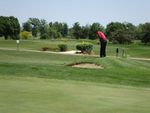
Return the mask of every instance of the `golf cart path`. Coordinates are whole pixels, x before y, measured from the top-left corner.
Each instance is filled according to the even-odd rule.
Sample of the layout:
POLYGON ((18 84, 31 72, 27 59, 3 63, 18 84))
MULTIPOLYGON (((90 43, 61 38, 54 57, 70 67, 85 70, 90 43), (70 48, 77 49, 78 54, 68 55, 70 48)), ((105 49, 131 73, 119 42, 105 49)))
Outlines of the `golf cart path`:
MULTIPOLYGON (((73 50, 64 52, 60 52, 46 51, 32 50, 24 49, 20 49, 17 51, 21 51, 32 52, 45 53, 61 54, 70 55, 74 55, 87 56, 91 56, 100 57, 98 55, 94 55, 82 54, 77 54, 75 53, 79 51, 73 50)), ((141 60, 150 61, 150 58, 145 58, 131 57, 127 57, 130 59, 137 60, 141 60)), ((0 48, 0 50, 16 50, 18 49, 4 48, 0 48)), ((116 57, 114 56, 107 56, 110 57, 116 57)))

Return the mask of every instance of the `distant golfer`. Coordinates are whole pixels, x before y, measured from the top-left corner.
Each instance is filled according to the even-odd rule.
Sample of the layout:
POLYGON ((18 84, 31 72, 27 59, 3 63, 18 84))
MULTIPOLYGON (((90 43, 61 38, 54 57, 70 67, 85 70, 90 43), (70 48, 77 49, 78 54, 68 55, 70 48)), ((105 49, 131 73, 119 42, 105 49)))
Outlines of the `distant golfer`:
POLYGON ((103 32, 99 31, 97 33, 99 37, 100 45, 100 57, 106 57, 106 51, 107 39, 103 32))
POLYGON ((118 47, 117 49, 116 47, 116 57, 118 57, 119 51, 118 47))

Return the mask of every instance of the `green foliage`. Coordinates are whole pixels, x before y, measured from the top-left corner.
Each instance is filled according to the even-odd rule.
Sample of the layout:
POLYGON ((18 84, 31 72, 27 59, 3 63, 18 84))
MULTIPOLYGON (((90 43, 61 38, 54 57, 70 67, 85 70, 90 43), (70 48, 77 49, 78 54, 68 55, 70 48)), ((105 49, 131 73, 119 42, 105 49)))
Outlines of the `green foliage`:
POLYGON ((30 19, 26 22, 29 23, 32 25, 32 35, 35 37, 37 37, 38 33, 40 33, 40 29, 42 25, 43 20, 39 20, 38 18, 28 18, 30 19))
POLYGON ((73 36, 77 39, 81 38, 81 27, 79 23, 80 22, 76 22, 76 24, 75 22, 72 29, 73 31, 73 36))
POLYGON ((57 47, 42 47, 42 51, 56 51, 54 52, 58 51, 58 48, 57 47))
POLYGON ((56 32, 58 31, 52 28, 49 28, 48 35, 49 35, 51 39, 57 39, 61 37, 61 36, 60 32, 56 32))
POLYGON ((23 22, 23 31, 26 31, 31 32, 32 31, 32 27, 30 23, 29 22, 25 22, 24 24, 23 22))
POLYGON ((82 44, 77 44, 76 47, 76 49, 81 51, 82 53, 86 53, 90 54, 92 52, 93 46, 92 44, 88 43, 80 43, 82 44))
POLYGON ((93 40, 98 38, 97 33, 97 31, 104 31, 104 27, 98 23, 93 23, 92 25, 80 26, 80 25, 77 21, 73 26, 71 30, 72 30, 72 32, 73 36, 77 39, 92 39, 93 40))
POLYGON ((50 38, 55 39, 62 37, 63 36, 61 35, 66 36, 68 32, 67 24, 59 23, 58 22, 52 23, 52 22, 48 24, 47 24, 46 20, 42 19, 41 20, 34 18, 30 18, 29 21, 32 25, 33 26, 32 28, 32 32, 33 36, 34 36, 36 37, 38 33, 41 37, 41 39, 46 39, 50 38))
POLYGON ((65 37, 68 35, 68 31, 69 29, 67 23, 63 23, 62 25, 61 34, 64 38, 65 37))
POLYGON ((24 39, 30 39, 32 37, 32 33, 27 31, 22 31, 20 34, 21 38, 24 39))
POLYGON ((0 36, 4 36, 7 41, 8 37, 10 37, 12 39, 17 39, 19 37, 20 29, 20 25, 18 19, 12 16, 8 17, 2 16, 0 16, 0 36))
POLYGON ((66 44, 59 44, 58 46, 60 51, 63 52, 63 51, 67 51, 67 47, 68 48, 66 44))
POLYGON ((48 31, 46 31, 47 29, 47 24, 46 20, 42 19, 40 21, 39 27, 39 31, 41 36, 48 31))
POLYGON ((90 25, 85 25, 87 26, 82 26, 81 31, 81 38, 84 39, 89 39, 90 27, 90 25))
POLYGON ((123 23, 115 22, 111 22, 111 23, 107 25, 106 32, 106 36, 107 34, 108 39, 114 43, 124 44, 127 43, 131 43, 135 37, 135 26, 134 26, 130 23, 123 23))
POLYGON ((128 44, 132 42, 130 35, 125 31, 123 30, 117 30, 116 32, 112 33, 112 37, 111 35, 112 40, 110 40, 114 43, 124 44, 128 44))
POLYGON ((64 37, 66 37, 68 34, 68 25, 65 23, 53 22, 55 23, 50 22, 49 25, 49 34, 50 34, 52 38, 59 38, 63 36, 64 37))
POLYGON ((90 28, 89 33, 89 39, 94 40, 94 39, 98 39, 97 32, 98 31, 104 31, 104 27, 98 23, 93 23, 90 28))
POLYGON ((39 31, 38 26, 37 28, 36 26, 32 28, 32 35, 35 37, 37 37, 39 31))
POLYGON ((146 23, 142 25, 141 26, 141 41, 146 44, 150 42, 150 23, 146 23))
POLYGON ((43 33, 45 34, 41 34, 43 35, 39 38, 42 39, 49 39, 50 38, 48 34, 47 33, 43 33))
POLYGON ((42 51, 45 51, 49 50, 49 47, 42 47, 42 51))

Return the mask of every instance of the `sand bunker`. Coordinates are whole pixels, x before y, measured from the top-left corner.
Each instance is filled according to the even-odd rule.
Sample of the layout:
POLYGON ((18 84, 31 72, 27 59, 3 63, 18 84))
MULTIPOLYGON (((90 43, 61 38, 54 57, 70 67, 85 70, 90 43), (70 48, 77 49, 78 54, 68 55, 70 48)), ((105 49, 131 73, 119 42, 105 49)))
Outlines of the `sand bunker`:
POLYGON ((90 68, 99 69, 103 69, 105 68, 101 66, 96 64, 84 63, 80 63, 82 64, 76 64, 72 65, 72 67, 83 68, 90 68))

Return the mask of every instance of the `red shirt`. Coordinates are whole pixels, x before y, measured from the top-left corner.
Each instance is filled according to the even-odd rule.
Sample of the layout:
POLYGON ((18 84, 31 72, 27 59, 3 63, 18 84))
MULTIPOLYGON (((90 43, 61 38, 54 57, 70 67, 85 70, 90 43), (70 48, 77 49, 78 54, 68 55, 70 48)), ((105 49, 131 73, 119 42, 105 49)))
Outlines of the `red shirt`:
POLYGON ((103 32, 99 31, 97 32, 100 39, 101 38, 103 40, 107 40, 106 37, 103 32))

